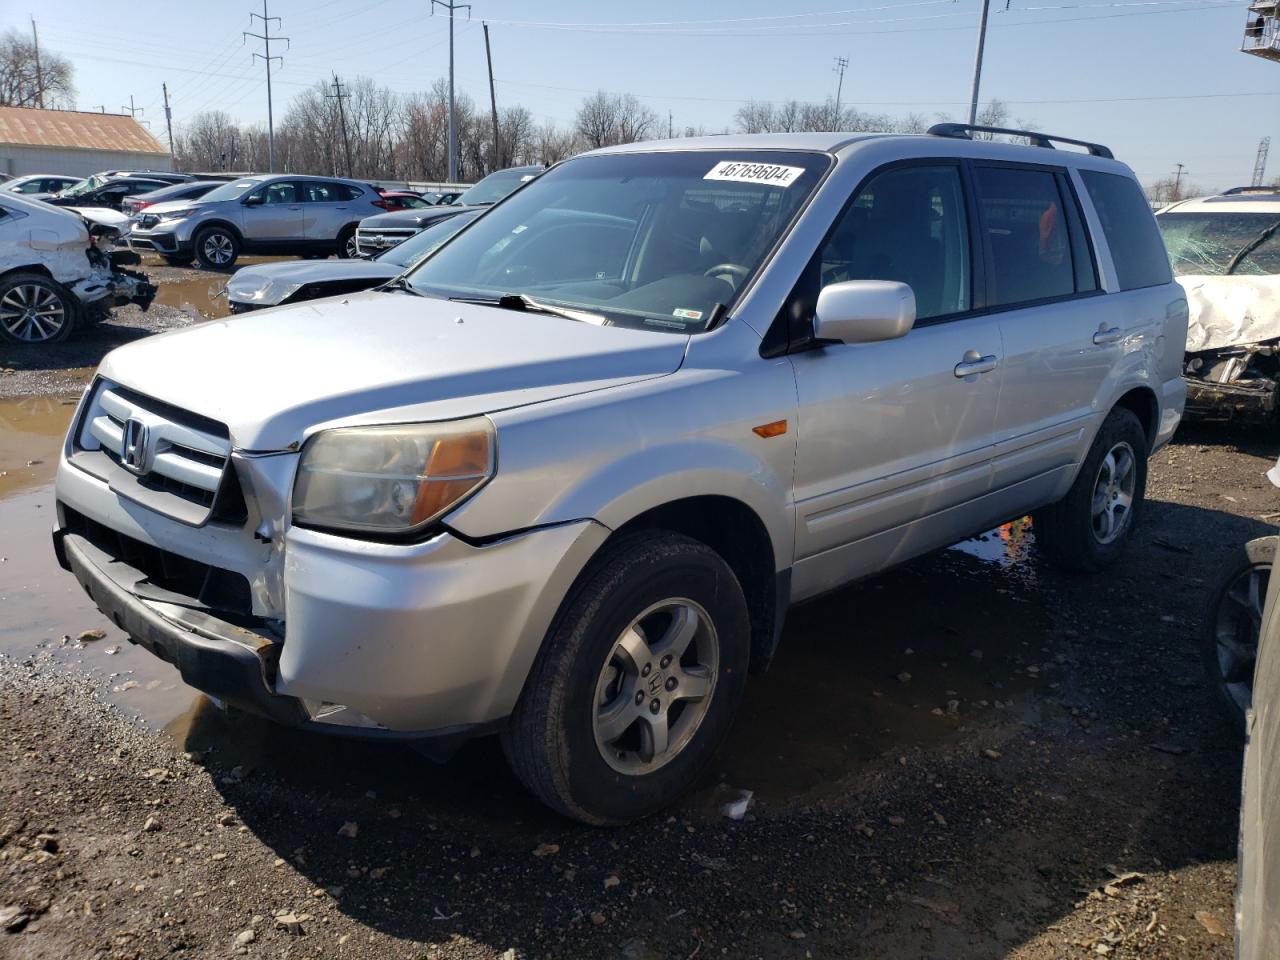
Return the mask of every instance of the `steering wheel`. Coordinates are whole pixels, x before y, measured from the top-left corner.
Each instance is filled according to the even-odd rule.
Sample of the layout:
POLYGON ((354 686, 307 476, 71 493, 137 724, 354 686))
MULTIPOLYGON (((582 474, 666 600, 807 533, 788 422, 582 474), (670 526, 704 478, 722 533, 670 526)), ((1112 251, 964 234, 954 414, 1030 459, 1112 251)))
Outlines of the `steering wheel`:
POLYGON ((733 278, 730 283, 735 288, 746 279, 750 271, 747 267, 736 263, 726 262, 714 266, 704 271, 703 277, 713 277, 726 274, 733 278))

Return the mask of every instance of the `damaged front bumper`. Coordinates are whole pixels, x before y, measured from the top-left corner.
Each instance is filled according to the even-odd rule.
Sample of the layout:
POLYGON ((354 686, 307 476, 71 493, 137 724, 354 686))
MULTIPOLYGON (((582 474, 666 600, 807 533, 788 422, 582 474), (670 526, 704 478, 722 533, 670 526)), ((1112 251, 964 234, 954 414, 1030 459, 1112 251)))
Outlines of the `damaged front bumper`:
POLYGON ((104 268, 96 268, 91 275, 70 285, 71 290, 83 304, 105 307, 118 306, 135 303, 145 312, 155 299, 157 288, 146 275, 119 267, 104 268))
POLYGON ((1186 414, 1200 419, 1257 423, 1274 422, 1280 403, 1280 339, 1260 343, 1193 352, 1186 355, 1184 363, 1184 378, 1187 387, 1186 414))

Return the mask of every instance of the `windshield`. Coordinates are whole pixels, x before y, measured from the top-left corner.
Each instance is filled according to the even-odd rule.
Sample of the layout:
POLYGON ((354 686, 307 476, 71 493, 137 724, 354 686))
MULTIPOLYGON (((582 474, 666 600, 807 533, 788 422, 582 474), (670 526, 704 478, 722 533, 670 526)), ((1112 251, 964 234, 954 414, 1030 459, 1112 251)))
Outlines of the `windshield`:
POLYGON ((681 151, 580 157, 559 165, 501 204, 408 275, 416 290, 431 296, 493 300, 518 294, 600 315, 610 324, 687 333, 705 331, 727 309, 796 215, 830 163, 823 154, 773 151, 681 151))
POLYGON ((81 195, 89 192, 98 186, 102 182, 95 176, 82 180, 62 190, 58 195, 62 197, 72 197, 81 195))
POLYGON ((541 171, 524 168, 516 168, 507 170, 498 171, 487 176, 461 194, 455 202, 459 205, 470 205, 493 204, 504 198, 525 182, 535 177, 541 171))
POLYGON ((435 223, 390 249, 375 257, 375 260, 403 268, 410 267, 431 253, 478 215, 480 211, 468 211, 435 223))
POLYGON ((259 185, 261 181, 249 179, 229 182, 215 188, 201 198, 204 201, 215 202, 237 199, 253 188, 259 185))
MULTIPOLYGON (((1253 244, 1271 227, 1280 222, 1280 207, 1273 213, 1245 212, 1183 213, 1173 212, 1159 215, 1157 219, 1176 276, 1193 275, 1225 275, 1238 255, 1253 244)), ((1240 258, 1231 273, 1235 275, 1280 275, 1280 230, 1276 230, 1240 258)))

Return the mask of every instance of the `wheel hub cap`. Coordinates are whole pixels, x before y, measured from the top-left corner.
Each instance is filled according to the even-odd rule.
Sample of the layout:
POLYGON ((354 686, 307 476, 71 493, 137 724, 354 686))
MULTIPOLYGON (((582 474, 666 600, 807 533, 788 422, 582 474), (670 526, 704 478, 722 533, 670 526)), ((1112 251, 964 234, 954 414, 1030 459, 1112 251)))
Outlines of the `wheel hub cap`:
POLYGON ((718 662, 718 638, 708 613, 694 601, 675 597, 650 606, 629 624, 615 643, 598 677, 594 701, 593 733, 599 753, 612 768, 623 774, 640 775, 656 770, 675 758, 690 742, 706 714, 713 694, 718 662))
POLYGON ((1101 462, 1094 489, 1091 506, 1091 522, 1093 535, 1099 543, 1108 544, 1118 539, 1126 530, 1131 520, 1137 477, 1136 456, 1131 445, 1122 441, 1111 448, 1101 462))

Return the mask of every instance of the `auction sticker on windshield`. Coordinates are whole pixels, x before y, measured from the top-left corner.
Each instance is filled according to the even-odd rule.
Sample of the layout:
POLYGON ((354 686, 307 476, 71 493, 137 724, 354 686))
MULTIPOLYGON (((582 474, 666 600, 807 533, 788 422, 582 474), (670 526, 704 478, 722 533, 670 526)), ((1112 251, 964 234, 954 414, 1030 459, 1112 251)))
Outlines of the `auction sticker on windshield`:
POLYGON ((804 168, 791 166, 735 161, 724 161, 718 164, 702 179, 771 185, 787 187, 804 173, 804 168))

